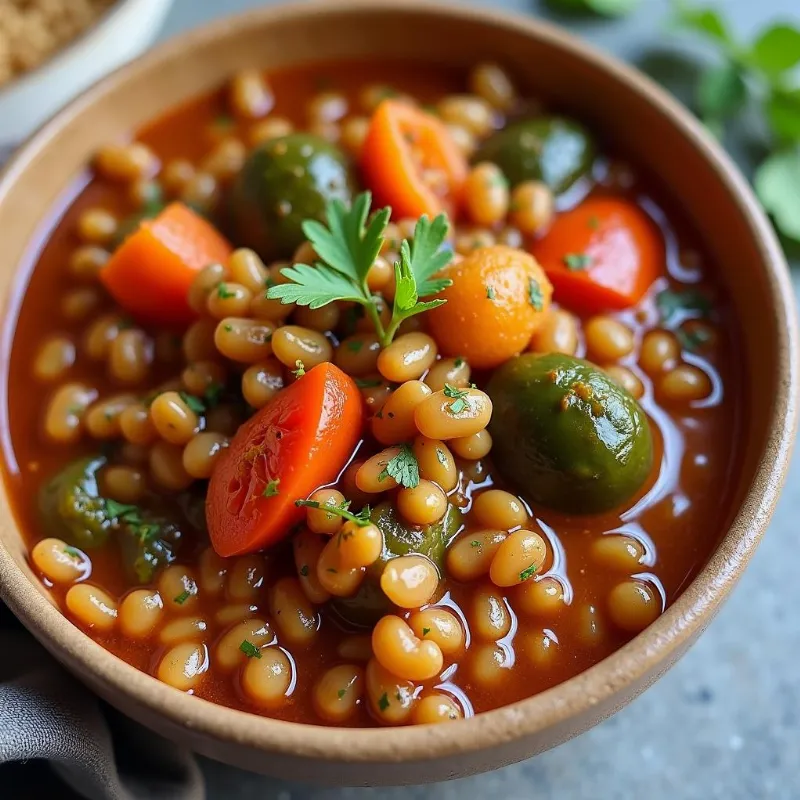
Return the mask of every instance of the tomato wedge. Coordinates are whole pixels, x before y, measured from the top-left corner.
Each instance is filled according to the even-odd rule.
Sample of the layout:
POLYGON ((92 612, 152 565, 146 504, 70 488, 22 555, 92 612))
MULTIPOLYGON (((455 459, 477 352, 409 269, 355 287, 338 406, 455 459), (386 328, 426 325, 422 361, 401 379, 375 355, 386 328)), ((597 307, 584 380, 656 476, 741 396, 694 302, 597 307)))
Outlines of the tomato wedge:
POLYGON ((653 222, 638 205, 623 197, 591 197, 577 207, 558 216, 547 234, 533 245, 532 251, 554 286, 554 300, 570 309, 583 313, 595 313, 606 310, 619 310, 635 305, 665 268, 665 246, 662 236, 653 222))
POLYGON ((255 552, 271 545, 288 535, 292 526, 304 518, 305 510, 294 505, 297 499, 306 499, 317 487, 333 481, 349 460, 361 437, 364 413, 362 397, 353 380, 333 364, 325 363, 315 367, 281 392, 239 429, 228 447, 220 456, 210 481, 206 501, 206 518, 212 545, 219 555, 225 557, 255 552))
POLYGON ((456 145, 446 127, 438 118, 406 102, 394 100, 384 100, 373 113, 362 150, 361 163, 367 185, 373 192, 380 205, 391 205, 394 219, 405 217, 417 218, 424 214, 432 218, 443 212, 453 216, 458 204, 462 187, 468 172, 467 160, 456 145))

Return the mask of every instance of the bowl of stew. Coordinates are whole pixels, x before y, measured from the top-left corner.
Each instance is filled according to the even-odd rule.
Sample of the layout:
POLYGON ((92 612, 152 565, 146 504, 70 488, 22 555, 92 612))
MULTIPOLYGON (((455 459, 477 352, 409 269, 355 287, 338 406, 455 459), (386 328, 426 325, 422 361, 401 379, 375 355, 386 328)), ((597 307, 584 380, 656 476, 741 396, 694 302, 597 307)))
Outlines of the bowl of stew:
POLYGON ((355 785, 415 783, 476 773, 536 754, 594 725, 644 690, 694 642, 737 580, 768 523, 785 471, 795 424, 797 332, 785 262, 768 223, 736 169, 695 120, 646 78, 551 26, 518 17, 418 2, 349 2, 262 9, 182 36, 119 71, 83 95, 38 133, 8 167, 0 184, 0 222, 5 244, 2 420, 4 483, 0 530, 0 585, 4 601, 51 652, 104 698, 145 725, 217 759, 283 777, 355 785))

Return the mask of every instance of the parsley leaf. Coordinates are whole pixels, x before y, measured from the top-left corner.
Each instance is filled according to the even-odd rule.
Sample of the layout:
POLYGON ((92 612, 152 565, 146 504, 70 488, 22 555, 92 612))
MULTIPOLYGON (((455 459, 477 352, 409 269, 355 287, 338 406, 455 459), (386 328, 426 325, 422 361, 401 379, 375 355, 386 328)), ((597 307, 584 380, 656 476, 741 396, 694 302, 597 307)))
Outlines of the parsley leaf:
POLYGON ((800 63, 800 30, 788 24, 778 23, 762 31, 753 44, 749 57, 751 63, 769 75, 776 76, 793 69, 800 63))
POLYGON ((656 297, 656 305, 663 323, 667 325, 687 318, 708 316, 711 310, 711 302, 704 294, 696 290, 690 289, 682 291, 674 291, 669 288, 660 292, 656 297))
POLYGON ((589 12, 605 16, 623 16, 634 10, 638 4, 640 0, 548 0, 549 5, 559 10, 571 12, 589 12))
POLYGON ((359 378, 354 378, 355 383, 358 388, 375 388, 382 385, 383 381, 379 379, 359 378))
POLYGON ((427 627, 423 627, 422 632, 422 636, 425 637, 431 630, 431 628, 427 627))
POLYGON ((182 606, 192 595, 190 591, 185 589, 178 595, 174 598, 174 602, 182 606))
POLYGON ((493 287, 491 286, 487 286, 486 293, 486 298, 490 300, 494 300, 495 298, 495 291, 493 287))
POLYGON ((544 300, 539 282, 534 278, 530 278, 529 282, 528 293, 530 304, 537 311, 542 311, 544 307, 544 300))
POLYGON ((218 297, 221 299, 227 299, 235 297, 235 292, 231 292, 227 287, 225 283, 221 282, 218 286, 217 291, 218 297))
POLYGON ((305 507, 317 509, 324 511, 329 514, 334 514, 351 521, 355 523, 361 527, 365 527, 371 523, 370 517, 371 511, 369 505, 365 506, 358 514, 351 513, 348 509, 349 501, 346 501, 339 505, 335 505, 323 504, 317 501, 299 499, 295 501, 295 505, 299 507, 305 507))
POLYGON ((773 217, 778 228, 786 235, 800 241, 800 148, 796 147, 776 152, 760 165, 755 174, 754 184, 758 197, 765 208, 773 217))
POLYGON ((569 270, 574 271, 579 271, 588 268, 591 264, 591 257, 586 254, 580 253, 569 253, 564 256, 562 260, 569 270))
POLYGON ((469 545, 473 548, 477 548, 481 547, 482 544, 480 540, 472 540, 469 545))
POLYGON ((298 359, 295 363, 296 369, 292 371, 296 378, 302 377, 306 372, 304 365, 302 361, 298 359))
POLYGON ((81 552, 76 548, 68 545, 63 548, 65 554, 66 554, 72 558, 81 558, 81 552))
POLYGON ((126 515, 134 514, 134 513, 138 514, 139 510, 136 505, 127 504, 123 504, 111 499, 105 499, 104 504, 105 512, 111 517, 113 517, 119 520, 123 520, 126 515))
POLYGON ((468 408, 468 404, 465 398, 469 395, 469 390, 456 388, 449 383, 445 383, 443 390, 445 396, 454 400, 448 406, 448 412, 454 415, 460 414, 468 408))
POLYGON ((280 477, 269 481, 266 486, 262 492, 263 497, 267 498, 279 495, 279 491, 280 477))
POLYGON ((380 711, 386 711, 390 704, 387 693, 385 691, 380 698, 378 704, 380 711))
POLYGON ((388 461, 385 468, 378 476, 379 481, 383 480, 387 477, 391 477, 395 479, 399 485, 408 488, 415 488, 419 483, 420 479, 418 462, 411 448, 408 444, 402 444, 397 454, 388 461))
POLYGON ((322 264, 311 266, 303 264, 295 264, 294 266, 283 268, 280 273, 293 282, 276 285, 267 289, 267 297, 271 299, 280 299, 283 304, 295 303, 300 306, 307 306, 311 309, 316 309, 338 300, 366 303, 362 290, 351 279, 329 266, 322 264))
POLYGON ((206 389, 203 397, 206 407, 210 409, 215 408, 219 403, 225 386, 222 383, 212 382, 206 389))
POLYGON ((205 412, 206 409, 204 403, 199 398, 182 391, 178 394, 184 402, 189 408, 192 411, 197 414, 201 414, 205 412))
POLYGON ((432 222, 425 214, 417 221, 410 250, 410 268, 417 285, 417 295, 423 297, 438 293, 452 284, 452 280, 445 278, 434 278, 452 259, 452 252, 443 247, 448 231, 448 222, 444 215, 440 214, 432 222))
POLYGON ((305 564, 300 567, 299 572, 301 576, 305 577, 309 575, 309 568, 307 564, 305 564))
POLYGON ((239 646, 239 650, 243 653, 249 658, 253 658, 254 657, 258 659, 262 658, 262 655, 259 649, 249 641, 244 639, 239 646))
POLYGON ((537 571, 536 565, 532 565, 520 572, 519 576, 520 582, 524 582, 533 576, 537 571))

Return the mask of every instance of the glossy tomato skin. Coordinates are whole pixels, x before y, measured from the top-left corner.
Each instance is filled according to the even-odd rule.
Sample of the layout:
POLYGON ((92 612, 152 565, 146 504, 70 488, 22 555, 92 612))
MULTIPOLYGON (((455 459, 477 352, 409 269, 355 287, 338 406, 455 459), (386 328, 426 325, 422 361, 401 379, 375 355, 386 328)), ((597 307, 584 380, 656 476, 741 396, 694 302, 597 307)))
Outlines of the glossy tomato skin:
POLYGON ((219 459, 211 479, 206 500, 206 518, 212 545, 220 556, 227 557, 263 550, 288 535, 290 528, 304 518, 305 510, 295 505, 296 500, 303 499, 320 486, 332 482, 348 462, 361 439, 364 417, 363 400, 353 380, 330 362, 315 367, 281 392, 241 427, 219 459))

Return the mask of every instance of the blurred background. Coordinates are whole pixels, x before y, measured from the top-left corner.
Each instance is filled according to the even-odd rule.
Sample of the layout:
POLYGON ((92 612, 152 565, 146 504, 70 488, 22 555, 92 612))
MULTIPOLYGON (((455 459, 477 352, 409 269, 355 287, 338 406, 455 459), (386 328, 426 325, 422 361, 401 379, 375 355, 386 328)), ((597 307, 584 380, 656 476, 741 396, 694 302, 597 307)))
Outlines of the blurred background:
MULTIPOLYGON (((315 789, 256 776, 202 759, 210 800, 373 800, 448 800, 459 797, 519 799, 624 800, 631 798, 698 800, 796 800, 800 795, 800 629, 795 611, 800 604, 800 588, 793 553, 800 523, 800 465, 796 459, 771 529, 735 593, 703 637, 678 666, 632 705, 585 735, 535 759, 488 775, 435 786, 387 790, 315 789)), ((77 86, 89 83, 154 40, 162 40, 208 20, 264 4, 262 0, 69 0, 89 28, 74 45, 25 76, 4 74, 4 42, 0 40, 0 146, 19 140, 31 126, 45 117, 77 86), (107 22, 91 28, 91 14, 105 12, 110 5, 107 22)), ((642 68, 686 103, 694 106, 703 71, 719 63, 719 48, 670 24, 676 4, 667 0, 605 0, 597 5, 627 11, 618 17, 558 12, 552 7, 570 4, 529 0, 460 0, 468 5, 487 5, 551 19, 603 49, 642 68)), ((771 147, 762 117, 730 92, 702 98, 711 123, 749 178, 771 147), (725 117, 731 118, 724 134, 720 132, 725 117)), ((796 0, 706 0, 697 4, 716 9, 742 41, 748 41, 767 25, 782 20, 800 29, 800 1, 796 0)), ((792 261, 795 292, 800 293, 800 247, 783 239, 792 261)), ((58 46, 51 31, 26 57, 32 66, 41 55, 58 46)), ((800 166, 793 196, 800 214, 800 166)), ((4 27, 5 0, 0 0, 0 35, 4 27)), ((794 121, 800 138, 800 98, 794 121)))

